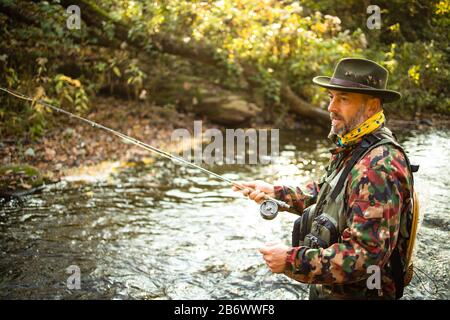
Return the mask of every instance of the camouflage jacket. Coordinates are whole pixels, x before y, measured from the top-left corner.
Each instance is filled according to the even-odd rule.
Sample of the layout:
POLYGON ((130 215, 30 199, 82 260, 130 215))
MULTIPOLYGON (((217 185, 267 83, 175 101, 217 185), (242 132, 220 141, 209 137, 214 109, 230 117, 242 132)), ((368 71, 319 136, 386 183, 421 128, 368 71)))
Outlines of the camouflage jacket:
MULTIPOLYGON (((322 296, 333 298, 368 298, 372 297, 392 299, 395 297, 395 286, 390 268, 389 258, 397 244, 399 248, 400 256, 404 259, 408 241, 400 235, 406 234, 406 222, 405 216, 412 207, 412 179, 403 152, 391 144, 376 147, 363 157, 351 170, 345 192, 347 208, 347 227, 340 235, 340 241, 326 248, 293 247, 288 253, 285 275, 301 282, 320 285, 322 296), (368 290, 366 280, 372 274, 366 269, 372 265, 380 266, 381 273, 381 290, 368 290)), ((316 202, 320 184, 310 182, 304 190, 285 186, 275 186, 275 197, 289 203, 295 212, 301 214, 305 208, 316 202)), ((359 140, 349 147, 331 150, 332 155, 327 170, 340 170, 350 158, 359 140), (344 161, 338 161, 342 156, 344 161), (335 165, 340 162, 339 168, 335 165)))

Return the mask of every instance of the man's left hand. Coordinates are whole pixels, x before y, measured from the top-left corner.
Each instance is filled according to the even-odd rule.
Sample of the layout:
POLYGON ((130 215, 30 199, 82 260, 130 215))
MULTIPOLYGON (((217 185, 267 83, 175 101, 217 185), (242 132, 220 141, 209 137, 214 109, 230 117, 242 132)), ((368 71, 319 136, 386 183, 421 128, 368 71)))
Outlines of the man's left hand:
POLYGON ((289 249, 291 248, 281 243, 267 243, 265 246, 259 249, 260 253, 262 253, 265 261, 270 270, 274 273, 283 273, 285 268, 289 249))

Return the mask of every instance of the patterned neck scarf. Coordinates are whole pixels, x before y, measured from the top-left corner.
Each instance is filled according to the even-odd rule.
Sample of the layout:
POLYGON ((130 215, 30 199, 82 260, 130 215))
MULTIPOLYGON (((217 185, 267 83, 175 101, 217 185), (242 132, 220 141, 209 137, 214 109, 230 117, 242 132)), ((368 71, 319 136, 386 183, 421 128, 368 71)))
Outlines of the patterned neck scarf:
POLYGON ((343 147, 347 146, 353 142, 370 133, 374 131, 380 127, 385 121, 385 117, 383 111, 380 111, 365 121, 360 125, 356 128, 342 136, 338 136, 337 143, 339 146, 343 147))

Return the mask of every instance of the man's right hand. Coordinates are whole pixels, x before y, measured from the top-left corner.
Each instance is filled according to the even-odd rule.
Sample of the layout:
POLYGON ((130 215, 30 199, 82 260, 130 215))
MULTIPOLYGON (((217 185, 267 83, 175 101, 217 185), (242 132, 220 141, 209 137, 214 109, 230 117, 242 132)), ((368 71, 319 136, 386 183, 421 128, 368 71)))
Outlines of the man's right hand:
POLYGON ((248 189, 241 189, 234 185, 231 190, 239 192, 253 200, 259 204, 268 196, 270 197, 274 197, 274 186, 261 180, 246 182, 237 182, 243 186, 248 187, 248 189))

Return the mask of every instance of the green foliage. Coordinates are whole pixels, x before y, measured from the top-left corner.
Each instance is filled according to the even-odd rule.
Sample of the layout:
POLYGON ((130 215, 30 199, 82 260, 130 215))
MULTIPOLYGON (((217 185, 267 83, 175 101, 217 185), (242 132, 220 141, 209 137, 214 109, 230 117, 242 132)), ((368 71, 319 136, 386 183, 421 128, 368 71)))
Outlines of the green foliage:
POLYGON ((450 77, 450 70, 447 59, 443 52, 437 49, 433 41, 426 43, 419 42, 415 43, 406 42, 400 45, 392 44, 391 49, 386 55, 385 65, 391 72, 391 81, 393 84, 393 88, 402 92, 404 97, 401 103, 405 109, 411 112, 428 112, 432 111, 444 113, 450 113, 450 99, 448 93, 448 80, 450 77))
POLYGON ((371 1, 370 4, 379 6, 381 10, 381 30, 368 30, 365 24, 368 16, 365 12, 365 3, 358 0, 335 2, 323 0, 314 1, 306 0, 302 3, 312 11, 316 10, 326 13, 339 16, 342 20, 342 27, 351 31, 356 30, 363 31, 367 41, 367 47, 363 56, 380 62, 388 68, 390 72, 389 86, 395 90, 402 92, 403 98, 399 103, 385 106, 393 111, 413 113, 420 112, 436 112, 450 114, 449 90, 448 81, 450 72, 448 43, 450 22, 450 0, 385 0, 371 1), (349 12, 353 14, 345 14, 349 12))
POLYGON ((304 16, 304 9, 298 2, 264 1, 255 0, 237 1, 226 0, 214 2, 193 2, 175 1, 166 7, 168 17, 177 17, 177 22, 166 18, 159 28, 163 31, 170 30, 174 33, 182 35, 182 39, 187 43, 193 41, 205 43, 216 48, 216 57, 227 67, 229 77, 237 78, 242 71, 241 62, 256 65, 260 74, 256 81, 262 85, 267 104, 276 104, 280 103, 279 92, 279 82, 284 81, 291 85, 297 92, 310 99, 309 93, 320 94, 311 84, 311 77, 325 71, 329 70, 340 57, 362 53, 365 43, 360 33, 349 34, 340 28, 340 19, 318 12, 310 16, 304 16), (189 29, 184 28, 188 25, 189 29))
POLYGON ((64 105, 66 101, 69 105, 69 108, 65 107, 70 111, 75 111, 79 113, 85 112, 88 108, 88 98, 79 80, 75 80, 62 74, 58 74, 54 79, 54 88, 57 95, 59 99, 59 104, 64 105))
MULTIPOLYGON (((448 64, 448 1, 405 0, 375 1, 370 3, 381 7, 382 30, 370 30, 366 28, 367 12, 367 3, 357 0, 337 2, 333 1, 294 1, 224 0, 220 1, 169 1, 159 6, 164 8, 158 12, 163 15, 158 30, 174 34, 187 43, 193 41, 206 43, 216 48, 216 57, 225 67, 227 78, 236 79, 242 71, 240 66, 243 61, 257 66, 259 73, 256 82, 260 84, 264 92, 266 104, 279 105, 279 81, 287 82, 298 94, 316 104, 325 104, 323 91, 312 85, 311 80, 316 74, 332 74, 335 63, 341 58, 350 56, 371 58, 386 65, 391 71, 389 86, 402 92, 405 98, 390 109, 412 113, 417 111, 448 112, 448 75, 450 68, 448 64)), ((222 83, 240 85, 239 81, 227 80, 220 76, 222 83)))
POLYGON ((147 75, 139 68, 137 59, 132 59, 127 67, 125 71, 125 75, 127 78, 127 84, 132 86, 134 91, 134 96, 138 96, 143 87, 144 81, 147 77, 147 75))
MULTIPOLYGON (((87 102, 83 94, 82 86, 70 94, 67 90, 61 91, 60 84, 53 81, 59 67, 68 61, 68 56, 76 54, 80 47, 80 40, 86 34, 82 31, 74 35, 65 26, 66 15, 61 13, 61 7, 46 1, 34 3, 22 1, 7 1, 1 0, 0 5, 8 9, 0 12, 0 33, 1 37, 0 48, 1 55, 0 64, 0 83, 4 86, 32 96, 36 99, 41 99, 51 96, 59 100, 58 93, 65 95, 69 99, 73 99, 79 110, 87 108, 87 102)), ((0 119, 3 123, 0 127, 0 134, 34 139, 42 135, 45 127, 50 122, 46 121, 49 112, 40 105, 35 103, 31 104, 25 101, 2 94, 0 98, 0 119)))
MULTIPOLYGON (((52 101, 80 114, 89 110, 89 96, 107 87, 111 93, 123 87, 128 97, 136 98, 158 78, 171 72, 189 74, 203 77, 230 89, 248 90, 241 81, 247 67, 258 72, 252 80, 258 85, 257 92, 262 92, 263 105, 272 110, 277 109, 284 115, 286 109, 280 98, 280 84, 287 83, 299 95, 314 104, 324 107, 326 103, 324 91, 312 84, 311 79, 318 74, 331 75, 336 62, 343 57, 366 57, 380 62, 392 72, 389 81, 390 87, 403 93, 404 99, 390 108, 402 112, 434 112, 449 113, 448 82, 450 69, 449 62, 448 32, 450 24, 450 5, 448 0, 374 0, 369 3, 381 7, 382 30, 368 30, 366 26, 368 2, 357 0, 341 1, 315 0, 288 1, 272 0, 172 0, 160 1, 102 0, 95 4, 113 19, 94 27, 87 27, 83 21, 81 30, 69 30, 66 26, 67 13, 58 1, 20 1, 0 0, 0 6, 9 10, 0 10, 0 81, 2 85, 39 97, 51 97, 52 101), (188 60, 176 59, 158 51, 150 36, 155 34, 163 35, 168 43, 173 40, 188 45, 212 48, 218 68, 213 68, 188 60), (122 31, 114 26, 114 21, 119 21, 128 31, 128 41, 118 40, 117 35, 122 31), (145 57, 132 45, 133 41, 141 42, 145 57)), ((29 137, 37 137, 44 132, 48 110, 0 95, 0 121, 7 124, 0 127, 0 134, 16 134, 25 132, 29 137)))

